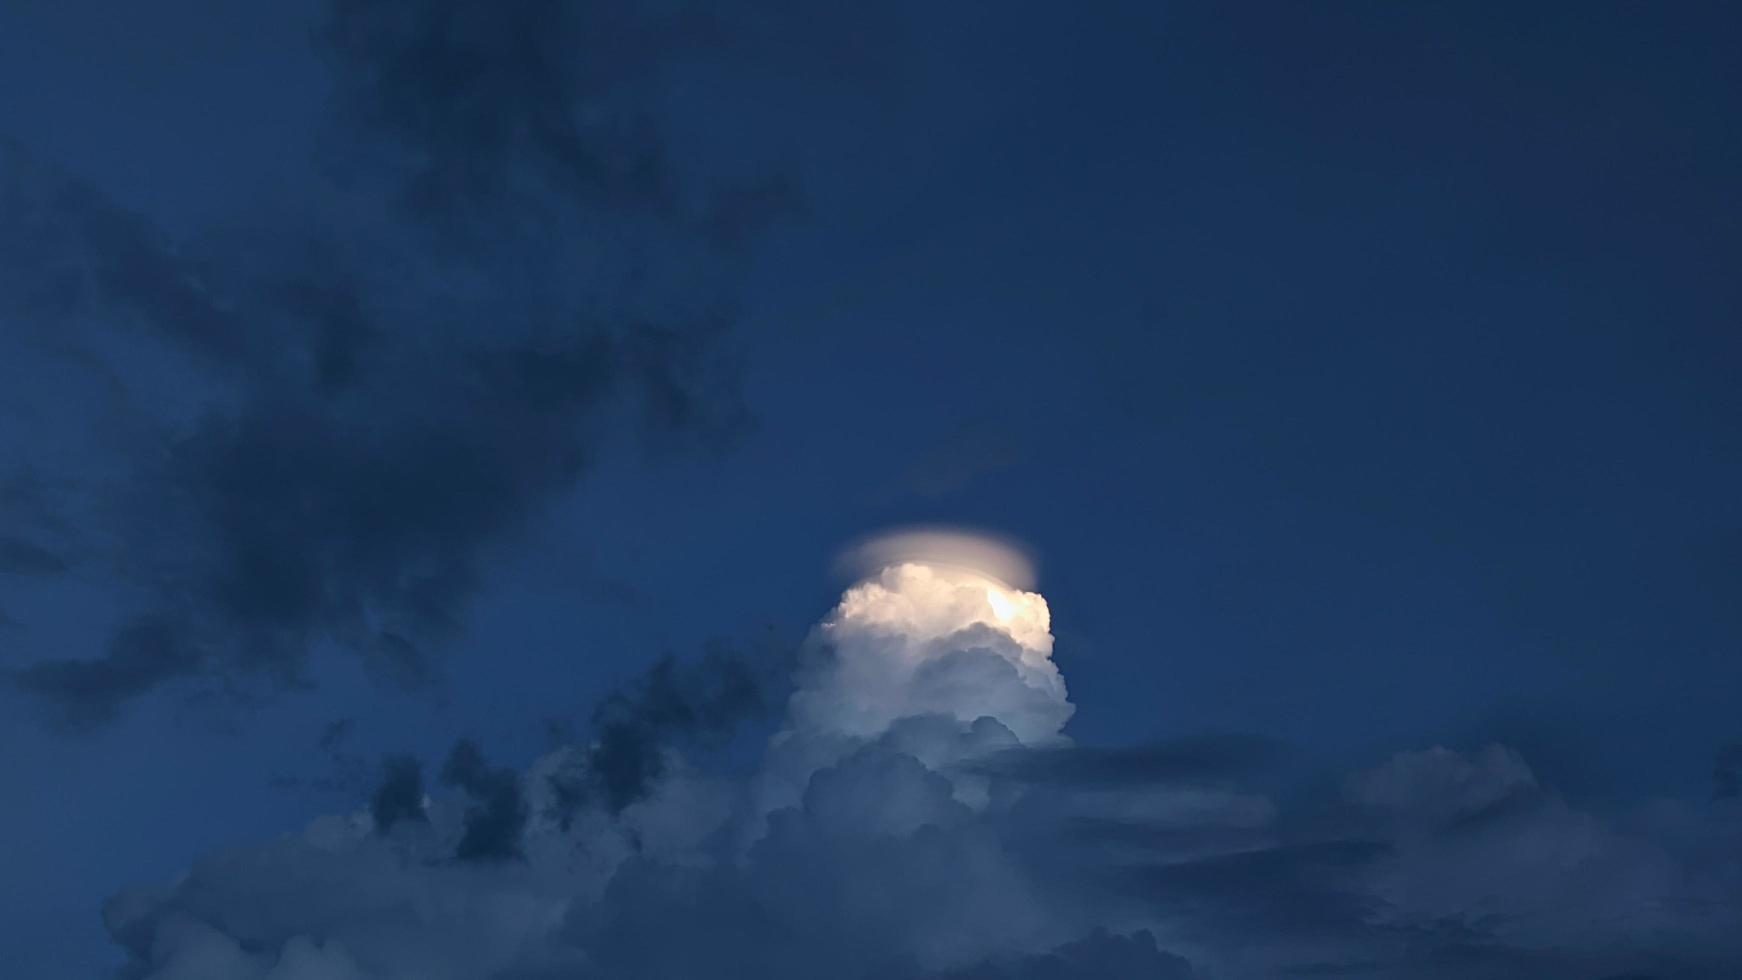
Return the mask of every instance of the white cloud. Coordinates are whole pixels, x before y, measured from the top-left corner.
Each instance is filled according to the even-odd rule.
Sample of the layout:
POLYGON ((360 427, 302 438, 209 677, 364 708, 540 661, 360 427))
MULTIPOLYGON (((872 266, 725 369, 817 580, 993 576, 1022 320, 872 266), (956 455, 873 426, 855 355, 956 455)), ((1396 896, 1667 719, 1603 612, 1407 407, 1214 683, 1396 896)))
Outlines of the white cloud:
POLYGON ((911 562, 892 566, 850 588, 817 631, 828 652, 801 675, 791 705, 791 722, 795 730, 869 737, 883 733, 898 719, 934 713, 969 723, 981 717, 995 718, 1028 745, 1056 739, 1074 711, 1059 671, 1051 659, 1050 611, 1042 595, 1008 587, 990 577, 968 569, 911 562))

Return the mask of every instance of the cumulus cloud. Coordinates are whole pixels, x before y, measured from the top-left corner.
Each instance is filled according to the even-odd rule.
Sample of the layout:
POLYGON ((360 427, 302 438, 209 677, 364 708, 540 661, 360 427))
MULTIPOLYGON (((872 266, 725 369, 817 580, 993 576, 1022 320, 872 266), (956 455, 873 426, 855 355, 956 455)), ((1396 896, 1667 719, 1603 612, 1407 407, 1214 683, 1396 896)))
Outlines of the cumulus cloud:
POLYGON ((474 745, 456 745, 443 780, 461 791, 425 798, 414 760, 390 761, 372 807, 323 819, 279 840, 207 856, 168 889, 127 891, 110 902, 105 918, 136 980, 290 976, 366 978, 895 978, 899 980, 1104 980, 1369 975, 1409 978, 1721 977, 1742 961, 1742 813, 1733 801, 1666 805, 1628 817, 1583 812, 1540 783, 1522 758, 1507 748, 1406 750, 1345 778, 1336 799, 1276 800, 1241 783, 1280 757, 1268 741, 1239 735, 1187 737, 1122 749, 1076 745, 1061 732, 1069 704, 1051 666, 1045 601, 1037 592, 988 596, 985 579, 905 562, 854 585, 821 623, 796 671, 785 716, 754 773, 709 769, 682 748, 702 719, 721 721, 740 698, 712 699, 738 667, 664 664, 607 703, 592 742, 559 748, 520 772, 487 766, 474 745), (564 781, 627 763, 606 746, 613 723, 633 729, 634 797, 566 793, 564 781), (922 669, 966 650, 1003 668, 972 676, 1008 690, 980 691, 922 669), (488 828, 498 859, 480 861, 476 838, 488 828))
POLYGON ((807 666, 793 700, 793 721, 797 728, 862 736, 878 734, 899 718, 938 713, 967 723, 983 716, 996 717, 1027 744, 1055 739, 1074 710, 1051 654, 1050 611, 1042 595, 1009 587, 978 570, 904 561, 849 589, 831 615, 818 627, 823 651, 807 666))

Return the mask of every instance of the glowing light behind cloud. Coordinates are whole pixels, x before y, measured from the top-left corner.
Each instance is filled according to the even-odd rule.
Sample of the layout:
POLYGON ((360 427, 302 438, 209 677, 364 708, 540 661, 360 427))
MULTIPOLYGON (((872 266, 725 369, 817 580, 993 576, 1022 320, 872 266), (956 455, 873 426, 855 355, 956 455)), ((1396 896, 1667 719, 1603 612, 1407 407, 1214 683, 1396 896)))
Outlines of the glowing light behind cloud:
POLYGON ((1052 657, 1051 613, 1043 596, 1026 588, 1034 582, 1033 564, 1015 543, 991 537, 931 529, 896 533, 863 542, 843 556, 842 565, 861 575, 817 629, 834 656, 802 681, 792 703, 793 722, 800 728, 872 737, 903 717, 938 714, 964 723, 991 716, 1028 744, 1055 739, 1074 709, 1052 657))
POLYGON ((910 527, 890 531, 861 540, 843 551, 837 558, 837 569, 855 581, 871 578, 887 568, 908 563, 924 564, 936 568, 950 568, 988 578, 1010 589, 1033 590, 1037 583, 1035 561, 1027 549, 1014 539, 988 532, 940 527, 910 527))
POLYGON ((979 626, 1009 636, 1033 659, 1044 661, 1051 656, 1050 611, 1043 595, 1007 587, 999 581, 966 569, 906 561, 882 570, 877 576, 849 588, 823 627, 829 629, 878 630, 902 635, 920 643, 906 650, 919 659, 937 654, 933 644, 979 626))

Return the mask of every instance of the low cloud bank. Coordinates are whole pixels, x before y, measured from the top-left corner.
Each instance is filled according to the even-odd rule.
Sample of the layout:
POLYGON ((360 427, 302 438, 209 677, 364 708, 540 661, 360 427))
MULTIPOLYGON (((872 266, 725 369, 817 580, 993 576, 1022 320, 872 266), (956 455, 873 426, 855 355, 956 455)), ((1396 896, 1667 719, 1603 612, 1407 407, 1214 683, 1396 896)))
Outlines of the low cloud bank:
POLYGON ((729 726, 760 703, 745 671, 724 653, 694 664, 665 664, 599 711, 596 740, 555 750, 520 772, 493 767, 469 741, 458 744, 432 787, 414 759, 389 759, 374 801, 271 842, 206 856, 173 885, 118 894, 104 913, 133 980, 460 980, 464 978, 911 978, 915 980, 1170 980, 1304 975, 1433 978, 1713 977, 1734 975, 1742 956, 1742 805, 1725 792, 1705 804, 1661 803, 1622 819, 1579 811, 1539 782, 1526 760, 1507 748, 1409 750, 1346 778, 1335 800, 1291 807, 1241 784, 1275 758, 1274 745, 1252 737, 1199 737, 1117 749, 1077 746, 1062 731, 1074 708, 1054 663, 1046 600, 961 570, 908 562, 886 568, 851 588, 815 631, 794 672, 782 722, 752 774, 710 772, 680 750, 687 738, 729 726))

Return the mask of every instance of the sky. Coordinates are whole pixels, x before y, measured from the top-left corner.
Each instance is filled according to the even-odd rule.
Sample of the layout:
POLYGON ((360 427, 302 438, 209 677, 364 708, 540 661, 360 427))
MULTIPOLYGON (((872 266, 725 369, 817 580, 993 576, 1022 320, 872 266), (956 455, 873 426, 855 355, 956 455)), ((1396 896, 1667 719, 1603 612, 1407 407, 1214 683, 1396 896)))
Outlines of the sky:
POLYGON ((0 776, 0 959, 28 978, 865 977, 1731 977, 1742 961, 1742 261, 1740 15, 1728 4, 873 4, 659 0, 298 0, 269 4, 17 0, 0 7, 0 776), (942 563, 936 544, 889 566, 843 568, 843 548, 903 527, 965 528, 1021 549, 1032 582, 942 563))

